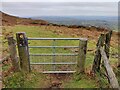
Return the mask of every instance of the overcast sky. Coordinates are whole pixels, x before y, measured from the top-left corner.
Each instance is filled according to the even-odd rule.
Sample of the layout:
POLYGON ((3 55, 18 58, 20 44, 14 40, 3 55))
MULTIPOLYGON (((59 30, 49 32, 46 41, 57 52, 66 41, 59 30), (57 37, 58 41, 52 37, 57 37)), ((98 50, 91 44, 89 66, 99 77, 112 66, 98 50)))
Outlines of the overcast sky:
POLYGON ((3 1, 2 2, 2 6, 1 10, 9 14, 17 16, 23 16, 21 17, 28 16, 71 16, 75 15, 80 16, 86 16, 84 15, 91 16, 117 16, 118 12, 118 0, 89 0, 89 3, 88 0, 84 0, 84 3, 83 0, 65 0, 67 1, 63 0, 29 0, 29 3, 28 0, 24 1, 26 0, 5 0, 3 1))
POLYGON ((3 2, 119 2, 119 0, 0 0, 3 2))

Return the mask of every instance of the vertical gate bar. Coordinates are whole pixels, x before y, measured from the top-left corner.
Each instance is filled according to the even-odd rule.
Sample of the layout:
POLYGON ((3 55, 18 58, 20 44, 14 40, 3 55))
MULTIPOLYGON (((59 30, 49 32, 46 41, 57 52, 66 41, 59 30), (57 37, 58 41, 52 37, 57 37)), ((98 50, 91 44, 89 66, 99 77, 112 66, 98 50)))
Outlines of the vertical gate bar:
MULTIPOLYGON (((54 48, 55 45, 55 41, 57 40, 53 39, 53 54, 57 53, 56 52, 55 47, 54 48)), ((53 63, 55 63, 56 56, 54 54, 53 57, 53 63)), ((57 69, 56 68, 54 64, 53 65, 53 70, 57 69)))
MULTIPOLYGON (((28 37, 27 36, 25 36, 26 37, 25 39, 26 39, 27 52, 28 52, 28 67, 29 67, 29 72, 31 71, 31 68, 30 68, 30 55, 29 56, 28 37)), ((26 34, 25 34, 26 35, 26 34)))
MULTIPOLYGON (((64 57, 60 56, 60 60, 59 58, 60 62, 62 61, 62 63, 64 59, 65 61, 64 57)), ((62 65, 59 66, 60 68, 59 70, 61 70, 61 66, 62 65)))
MULTIPOLYGON (((43 71, 45 71, 45 65, 43 65, 43 71)), ((44 58, 42 57, 44 60, 44 64, 46 60, 45 61, 45 56, 44 58)), ((40 55, 40 57, 41 57, 41 56, 40 55)))

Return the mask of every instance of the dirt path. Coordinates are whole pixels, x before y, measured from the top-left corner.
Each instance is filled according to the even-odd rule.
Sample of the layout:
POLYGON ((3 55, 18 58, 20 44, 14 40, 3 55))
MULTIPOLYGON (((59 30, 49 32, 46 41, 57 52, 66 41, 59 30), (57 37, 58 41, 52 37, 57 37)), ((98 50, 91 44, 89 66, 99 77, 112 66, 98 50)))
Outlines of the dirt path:
POLYGON ((69 74, 50 74, 46 75, 49 77, 50 82, 48 86, 46 87, 49 88, 64 88, 64 83, 69 81, 71 79, 71 75, 69 74))

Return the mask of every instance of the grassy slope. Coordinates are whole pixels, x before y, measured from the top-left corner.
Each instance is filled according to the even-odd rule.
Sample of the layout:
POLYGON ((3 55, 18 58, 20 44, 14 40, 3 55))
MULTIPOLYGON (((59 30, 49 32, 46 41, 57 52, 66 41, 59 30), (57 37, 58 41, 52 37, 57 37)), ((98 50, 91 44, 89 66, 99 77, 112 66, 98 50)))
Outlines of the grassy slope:
MULTIPOLYGON (((65 34, 61 34, 59 35, 53 32, 51 28, 47 28, 47 30, 45 26, 15 26, 13 27, 7 27, 7 32, 10 31, 8 32, 13 32, 14 35, 14 37, 16 32, 26 32, 27 36, 30 37, 56 37, 56 38, 60 37, 64 38, 62 37, 74 37, 72 36, 70 36, 65 34)), ((63 81, 65 80, 61 81, 65 84, 62 85, 62 87, 73 88, 94 88, 99 87, 98 83, 98 79, 94 79, 89 76, 85 75, 81 75, 79 79, 80 80, 76 80, 77 75, 73 75, 73 78, 69 79, 71 80, 63 81)), ((46 74, 43 78, 43 76, 44 75, 36 73, 38 74, 33 74, 29 75, 32 77, 29 78, 31 82, 27 81, 25 82, 23 87, 40 87, 44 86, 47 87, 49 86, 45 84, 49 84, 51 81, 47 79, 47 78, 46 74)), ((88 43, 88 49, 91 50, 91 49, 94 51, 91 51, 87 52, 86 62, 85 66, 86 70, 86 73, 89 73, 91 67, 93 62, 94 56, 94 52, 96 44, 97 43, 93 40, 89 40, 88 43)), ((117 63, 117 59, 113 58, 111 58, 111 64, 114 65, 117 63)), ((35 45, 39 44, 39 42, 30 42, 31 45, 35 45)), ((31 50, 32 53, 37 53, 40 51, 38 50, 31 50)), ((117 52, 117 49, 111 48, 112 50, 112 52, 117 52)), ((76 42, 74 41, 70 43, 73 45, 76 45, 76 42)), ((45 43, 41 43, 44 45, 48 45, 48 42, 43 42, 45 43)), ((5 78, 8 79, 12 77, 13 78, 15 77, 12 76, 5 78)), ((8 87, 13 87, 17 84, 14 85, 13 83, 13 86, 9 86, 8 84, 8 87)), ((61 45, 64 44, 66 44, 66 42, 62 42, 61 45)), ((48 52, 46 49, 45 52, 48 52)), ((74 36, 76 37, 77 37, 79 36, 74 36)), ((16 75, 19 76, 19 75, 20 74, 16 75)), ((103 87, 105 87, 104 85, 103 87)))

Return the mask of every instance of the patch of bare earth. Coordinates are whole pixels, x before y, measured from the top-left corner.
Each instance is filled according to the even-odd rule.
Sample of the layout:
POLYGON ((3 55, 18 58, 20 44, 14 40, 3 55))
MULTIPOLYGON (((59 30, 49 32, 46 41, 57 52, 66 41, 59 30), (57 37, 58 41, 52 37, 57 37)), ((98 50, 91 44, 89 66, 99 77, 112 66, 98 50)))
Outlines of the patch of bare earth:
POLYGON ((48 74, 47 76, 47 80, 48 79, 50 83, 49 84, 46 88, 63 88, 63 84, 62 86, 63 82, 66 82, 70 80, 71 78, 70 74, 48 74))

